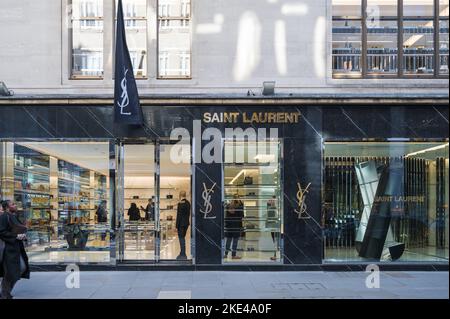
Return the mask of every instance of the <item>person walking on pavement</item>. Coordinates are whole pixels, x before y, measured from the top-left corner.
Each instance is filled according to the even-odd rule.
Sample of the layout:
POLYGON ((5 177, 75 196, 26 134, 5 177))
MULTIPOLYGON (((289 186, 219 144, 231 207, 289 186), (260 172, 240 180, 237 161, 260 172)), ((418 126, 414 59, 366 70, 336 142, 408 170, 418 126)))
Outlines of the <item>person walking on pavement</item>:
POLYGON ((16 283, 22 278, 29 279, 30 277, 30 272, 27 255, 23 243, 26 239, 26 228, 18 219, 16 215, 17 209, 16 205, 11 200, 7 200, 1 202, 3 212, 0 216, 0 239, 4 242, 4 246, 1 263, 0 264, 0 275, 3 279, 1 285, 1 299, 12 299, 13 297, 11 293, 16 283))

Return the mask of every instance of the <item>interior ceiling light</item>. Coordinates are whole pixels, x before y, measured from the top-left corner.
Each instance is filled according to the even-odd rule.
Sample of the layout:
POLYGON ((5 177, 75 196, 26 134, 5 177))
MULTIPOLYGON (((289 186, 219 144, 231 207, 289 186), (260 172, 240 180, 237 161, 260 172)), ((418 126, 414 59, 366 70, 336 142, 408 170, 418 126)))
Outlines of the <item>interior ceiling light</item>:
POLYGON ((445 144, 430 148, 415 152, 408 154, 404 157, 406 158, 417 155, 438 150, 443 149, 449 146, 449 143, 447 143, 445 144))
POLYGON ((240 171, 232 180, 229 184, 229 185, 233 185, 234 182, 243 174, 245 174, 246 170, 244 169, 240 171))

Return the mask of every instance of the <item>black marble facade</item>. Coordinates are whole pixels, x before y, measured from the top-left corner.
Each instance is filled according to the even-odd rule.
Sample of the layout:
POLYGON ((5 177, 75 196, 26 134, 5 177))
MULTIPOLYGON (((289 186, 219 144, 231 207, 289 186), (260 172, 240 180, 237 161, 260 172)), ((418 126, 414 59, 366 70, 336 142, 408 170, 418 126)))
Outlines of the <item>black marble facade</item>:
MULTIPOLYGON (((43 105, 23 106, 0 106, 0 139, 5 140, 43 139, 50 140, 85 140, 94 139, 109 140, 145 138, 151 140, 168 139, 173 128, 183 127, 193 134, 193 120, 201 120, 205 112, 293 112, 300 111, 302 115, 298 124, 270 125, 262 124, 254 127, 278 127, 279 137, 283 139, 284 222, 283 247, 285 264, 322 264, 323 250, 321 219, 322 163, 323 142, 329 141, 396 140, 444 140, 449 138, 449 106, 392 106, 384 105, 362 106, 266 106, 256 107, 252 106, 228 107, 222 106, 200 107, 189 107, 167 106, 162 107, 144 106, 145 127, 119 127, 112 124, 113 115, 112 108, 107 106, 47 106, 43 105), (305 198, 306 214, 299 216, 298 212, 298 185, 304 188, 311 183, 305 198)), ((222 165, 216 164, 195 163, 194 177, 193 204, 195 208, 195 262, 199 265, 217 265, 222 263, 222 221, 223 217, 222 194, 222 165), (211 199, 214 208, 208 219, 200 212, 204 207, 204 185, 209 188, 216 183, 211 199)), ((209 125, 202 124, 202 129, 213 126, 223 132, 228 125, 221 124, 209 125)), ((247 126, 240 125, 244 130, 247 126)), ((195 139, 193 143, 201 142, 195 139)))

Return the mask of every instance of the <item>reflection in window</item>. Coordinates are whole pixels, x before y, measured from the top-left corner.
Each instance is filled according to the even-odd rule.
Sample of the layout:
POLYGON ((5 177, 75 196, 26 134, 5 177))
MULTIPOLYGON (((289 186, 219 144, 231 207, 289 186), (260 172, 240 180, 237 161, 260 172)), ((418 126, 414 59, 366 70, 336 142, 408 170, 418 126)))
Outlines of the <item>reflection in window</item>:
POLYGON ((72 67, 71 74, 72 78, 95 77, 102 77, 104 69, 103 64, 103 0, 72 0, 72 14, 71 18, 72 28, 72 41, 71 45, 72 51, 72 67))
POLYGON ((411 0, 404 0, 404 8, 403 6, 404 16, 403 34, 404 60, 403 64, 405 74, 434 74, 434 0, 426 0, 418 2, 411 0))
MULTIPOLYGON (((127 43, 130 53, 131 60, 136 78, 145 78, 147 75, 147 0, 122 0, 123 5, 124 19, 127 39, 127 43)), ((116 0, 116 9, 117 7, 118 1, 116 0)))
POLYGON ((332 0, 333 18, 333 76, 340 77, 365 76, 369 77, 392 76, 427 76, 448 75, 448 51, 449 47, 448 18, 448 0, 426 0, 422 1, 414 0, 332 0), (364 17, 358 12, 366 10, 364 17), (439 28, 435 25, 439 19, 439 28), (397 43, 401 37, 403 43, 397 43), (403 30, 401 36, 398 30, 403 30), (439 18, 435 15, 439 11, 439 18), (399 4, 403 5, 399 9, 399 4), (435 7, 439 3, 439 8, 435 7))
POLYGON ((424 19, 416 20, 405 18, 404 23, 404 70, 406 74, 434 74, 434 69, 434 24, 433 20, 424 19))
POLYGON ((2 152, 0 162, 6 169, 2 171, 1 198, 13 200, 17 204, 19 217, 28 227, 26 248, 31 262, 37 263, 58 262, 109 262, 110 258, 109 248, 110 244, 111 204, 109 200, 109 143, 93 143, 31 142, 18 143, 3 142, 1 146, 2 152))
POLYGON ((367 69, 369 74, 395 74, 398 70, 398 38, 397 5, 395 1, 385 2, 377 0, 367 0, 367 19, 366 23, 367 27, 367 69))
POLYGON ((360 0, 345 1, 341 0, 333 0, 333 69, 335 73, 353 73, 360 74, 362 69, 361 60, 362 36, 361 19, 361 7, 360 0))
POLYGON ((439 73, 447 75, 449 74, 449 0, 440 0, 440 6, 439 10, 440 14, 439 21, 440 26, 439 29, 439 73))
POLYGON ((158 77, 163 78, 187 78, 191 76, 191 30, 190 26, 191 12, 190 8, 191 4, 190 0, 158 0, 158 42, 159 54, 158 77))
POLYGON ((448 261, 449 227, 448 203, 449 199, 449 148, 448 143, 375 143, 356 142, 352 143, 325 143, 324 201, 322 222, 324 230, 325 252, 325 259, 331 261, 355 260, 410 261, 448 261))
POLYGON ((234 262, 238 261, 251 262, 281 262, 281 257, 282 205, 280 154, 281 146, 279 141, 262 142, 225 141, 224 186, 224 262, 234 262))

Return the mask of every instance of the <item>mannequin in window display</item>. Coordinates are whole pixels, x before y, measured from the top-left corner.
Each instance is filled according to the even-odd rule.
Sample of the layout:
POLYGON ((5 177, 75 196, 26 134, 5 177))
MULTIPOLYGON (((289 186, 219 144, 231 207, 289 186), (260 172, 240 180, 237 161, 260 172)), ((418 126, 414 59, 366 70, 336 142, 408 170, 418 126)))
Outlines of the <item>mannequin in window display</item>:
POLYGON ((274 244, 274 255, 270 258, 272 261, 276 261, 277 259, 278 244, 280 236, 277 210, 276 201, 276 196, 273 196, 267 203, 267 213, 266 228, 271 229, 271 234, 272 240, 274 244))
POLYGON ((243 257, 237 256, 237 249, 240 236, 243 229, 244 206, 243 202, 239 199, 239 195, 235 194, 232 202, 227 206, 225 222, 225 229, 226 247, 225 254, 224 258, 227 258, 231 246, 232 259, 240 259, 243 257))
POLYGON ((190 202, 186 198, 186 191, 181 191, 179 197, 180 197, 180 201, 177 206, 176 228, 178 232, 178 235, 180 247, 180 253, 176 259, 179 260, 187 260, 186 249, 186 242, 185 238, 190 224, 190 214, 191 206, 190 202))
POLYGON ((128 210, 129 221, 140 221, 141 219, 140 211, 137 206, 136 203, 131 203, 130 207, 128 210))

